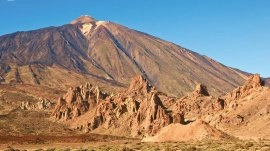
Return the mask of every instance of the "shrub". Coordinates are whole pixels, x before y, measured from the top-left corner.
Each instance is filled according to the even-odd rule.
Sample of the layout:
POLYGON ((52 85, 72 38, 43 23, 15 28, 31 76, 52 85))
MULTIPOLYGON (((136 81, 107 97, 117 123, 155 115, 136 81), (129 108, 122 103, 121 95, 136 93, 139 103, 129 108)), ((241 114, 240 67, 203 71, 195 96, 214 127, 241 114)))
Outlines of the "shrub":
POLYGON ((253 146, 254 145, 253 142, 247 142, 245 145, 246 149, 247 149, 253 146))
POLYGON ((122 148, 122 151, 133 151, 133 149, 129 148, 125 146, 125 147, 122 148))

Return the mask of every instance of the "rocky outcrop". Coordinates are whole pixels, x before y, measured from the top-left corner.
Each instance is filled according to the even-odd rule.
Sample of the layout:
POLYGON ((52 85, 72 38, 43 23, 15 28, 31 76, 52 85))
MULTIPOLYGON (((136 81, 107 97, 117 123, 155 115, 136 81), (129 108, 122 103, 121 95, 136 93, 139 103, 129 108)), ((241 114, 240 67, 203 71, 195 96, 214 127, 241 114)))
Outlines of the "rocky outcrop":
POLYGON ((144 77, 140 75, 135 75, 137 76, 133 77, 130 83, 130 85, 126 92, 126 94, 132 94, 134 91, 136 95, 144 95, 150 92, 151 89, 155 89, 144 77), (136 94, 139 92, 141 94, 136 94))
MULTIPOLYGON (((70 124, 76 129, 83 130, 86 132, 100 132, 108 134, 119 135, 117 132, 121 132, 125 136, 152 136, 158 133, 162 128, 172 124, 188 125, 191 124, 198 119, 201 119, 212 125, 218 125, 225 122, 236 125, 240 125, 249 119, 247 119, 245 114, 237 114, 230 118, 226 116, 224 110, 228 111, 231 105, 228 101, 226 97, 222 98, 217 98, 209 95, 206 86, 198 84, 193 92, 179 99, 166 96, 167 95, 158 91, 146 80, 141 76, 136 76, 131 81, 130 87, 119 93, 108 95, 106 95, 97 88, 89 84, 82 86, 70 89, 67 94, 60 98, 55 108, 54 116, 58 119, 64 119, 64 121, 71 121, 70 124), (76 120, 77 117, 83 120, 76 120)), ((240 97, 244 96, 258 89, 261 89, 263 83, 257 75, 253 75, 240 89, 240 97)), ((263 115, 268 114, 268 107, 264 110, 260 110, 260 114, 263 115)), ((228 94, 235 94, 236 91, 234 91, 228 94)))
POLYGON ((130 87, 118 94, 112 94, 106 97, 100 97, 102 93, 100 92, 98 88, 94 87, 89 84, 76 88, 70 89, 66 95, 59 99, 54 112, 55 119, 63 119, 68 120, 77 119, 74 117, 82 117, 84 120, 74 122, 70 123, 76 126, 73 128, 83 130, 86 132, 102 129, 103 132, 107 131, 111 133, 115 129, 126 130, 127 135, 136 136, 150 136, 154 135, 162 128, 173 123, 183 124, 187 124, 200 117, 203 115, 211 115, 225 108, 226 104, 222 99, 210 96, 205 85, 198 84, 193 92, 186 96, 176 100, 158 91, 142 76, 135 76, 131 81, 130 87), (89 115, 84 113, 89 112, 89 115))
POLYGON ((173 104, 171 108, 172 108, 173 112, 178 113, 182 113, 183 116, 184 114, 186 119, 180 123, 184 124, 188 123, 203 115, 210 115, 215 114, 215 113, 224 109, 226 105, 225 101, 223 99, 210 96, 207 90, 206 86, 205 86, 201 84, 197 84, 194 91, 188 95, 181 98, 177 100, 175 104, 173 104))
MULTIPOLYGON (((236 110, 239 106, 243 100, 248 100, 252 99, 253 95, 255 97, 261 93, 260 91, 263 91, 264 88, 263 87, 265 83, 261 78, 259 74, 255 74, 255 75, 250 76, 245 83, 241 86, 235 89, 224 96, 224 99, 226 103, 228 106, 228 110, 236 110)), ((238 121, 236 117, 236 121, 238 121)), ((235 121, 234 123, 236 123, 235 121)))
POLYGON ((259 74, 255 74, 255 75, 250 76, 248 80, 244 83, 244 85, 237 88, 231 92, 226 95, 226 100, 235 100, 248 95, 252 92, 252 90, 260 88, 260 87, 264 86, 265 83, 261 78, 259 74))
POLYGON ((86 86, 70 89, 66 95, 59 99, 53 114, 56 119, 60 119, 71 120, 79 116, 83 116, 87 112, 93 112, 89 118, 88 116, 84 122, 76 123, 75 128, 83 130, 87 132, 102 128, 106 130, 117 129, 128 129, 128 133, 133 136, 146 135, 153 135, 161 128, 172 123, 177 123, 183 121, 184 117, 183 113, 172 112, 163 102, 171 101, 171 99, 151 86, 142 76, 136 76, 131 81, 130 87, 121 93, 115 94, 105 97, 99 97, 103 94, 98 89, 88 84, 86 86))
POLYGON ((24 110, 43 110, 50 109, 53 105, 52 101, 49 100, 45 98, 39 98, 39 101, 36 103, 28 102, 30 101, 23 102, 20 104, 20 108, 24 110))
MULTIPOLYGON (((263 96, 270 93, 269 88, 263 87, 263 83, 258 75, 253 75, 246 81, 244 85, 236 89, 222 98, 217 98, 209 95, 206 86, 199 84, 195 87, 194 91, 187 95, 181 98, 175 98, 169 97, 165 94, 158 91, 146 80, 141 76, 137 76, 132 79, 129 88, 121 92, 108 95, 104 95, 98 88, 88 84, 87 85, 70 89, 67 94, 60 98, 55 108, 54 117, 67 123, 72 128, 86 132, 100 133, 104 134, 140 137, 144 136, 151 141, 183 141, 192 139, 199 140, 204 138, 219 139, 226 135, 213 127, 232 133, 229 128, 234 127, 242 127, 248 125, 254 121, 263 121, 264 118, 257 118, 269 116, 269 103, 267 103, 268 98, 263 96), (237 95, 238 90, 241 92, 237 95), (192 136, 187 134, 192 133, 192 136)), ((262 127, 266 126, 268 122, 261 122, 262 127)))
POLYGON ((138 112, 135 113, 135 117, 133 118, 131 122, 132 130, 132 135, 135 136, 142 134, 146 134, 150 135, 154 134, 161 128, 174 122, 173 117, 169 110, 164 106, 157 93, 153 91, 148 94, 146 99, 141 102, 139 107, 138 112))
MULTIPOLYGON (((124 92, 111 97, 109 97, 105 100, 99 103, 95 112, 95 114, 91 121, 88 125, 88 129, 91 130, 100 127, 106 128, 104 129, 118 128, 122 126, 120 122, 124 117, 128 117, 128 124, 130 135, 134 136, 145 135, 153 135, 161 128, 172 123, 173 121, 177 122, 176 121, 169 110, 164 105, 162 102, 165 101, 160 98, 161 93, 156 90, 141 76, 135 76, 132 81, 129 88, 124 92)), ((181 117, 174 116, 179 120, 181 117)))
POLYGON ((250 76, 242 86, 237 88, 222 98, 216 98, 209 96, 206 89, 201 85, 197 85, 194 91, 188 95, 177 100, 175 104, 171 106, 173 113, 176 109, 179 112, 184 112, 184 121, 180 124, 171 124, 160 129, 158 133, 152 137, 146 137, 142 140, 145 142, 155 142, 178 141, 200 140, 204 138, 211 139, 216 139, 229 138, 228 135, 214 128, 217 128, 223 130, 231 135, 240 136, 244 138, 250 138, 256 136, 264 137, 269 136, 269 132, 257 133, 263 129, 267 129, 270 121, 266 120, 269 115, 269 101, 268 97, 270 93, 270 88, 264 87, 264 83, 258 74, 250 76), (197 124, 197 119, 202 119, 203 121, 199 121, 197 124), (253 133, 251 136, 249 132, 253 133))
POLYGON ((58 119, 63 119, 65 120, 74 118, 79 116, 83 114, 89 110, 95 108, 99 102, 101 100, 106 98, 107 94, 100 91, 99 87, 95 87, 88 83, 87 83, 83 86, 76 87, 74 88, 70 88, 66 94, 62 97, 58 99, 55 109, 53 112, 53 116, 54 116, 58 119))
POLYGON ((209 93, 206 86, 202 84, 197 84, 195 89, 192 94, 196 95, 209 96, 209 93))
POLYGON ((224 111, 216 113, 216 117, 212 116, 211 124, 212 124, 232 135, 235 135, 247 139, 251 138, 254 139, 270 137, 270 132, 269 134, 268 128, 270 123, 268 118, 269 116, 269 111, 270 101, 269 97, 270 95, 270 91, 269 87, 265 87, 263 81, 258 74, 250 76, 244 84, 231 92, 224 96, 225 103, 226 105, 224 111))

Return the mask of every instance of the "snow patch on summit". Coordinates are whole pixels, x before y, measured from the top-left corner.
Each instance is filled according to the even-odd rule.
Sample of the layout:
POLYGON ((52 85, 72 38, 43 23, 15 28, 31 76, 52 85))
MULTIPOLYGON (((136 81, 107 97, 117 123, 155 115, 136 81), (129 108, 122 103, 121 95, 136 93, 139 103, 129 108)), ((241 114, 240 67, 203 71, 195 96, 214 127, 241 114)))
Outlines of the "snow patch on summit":
POLYGON ((101 25, 105 25, 109 22, 105 21, 97 21, 96 23, 97 27, 101 25))
POLYGON ((105 25, 109 22, 105 21, 97 21, 94 23, 88 23, 82 24, 82 27, 80 29, 82 33, 86 36, 90 34, 91 30, 94 28, 95 31, 99 26, 104 25, 102 26, 107 26, 105 25))
POLYGON ((81 32, 85 35, 85 36, 89 34, 93 26, 91 23, 86 23, 88 24, 83 24, 81 29, 80 27, 81 32))
POLYGON ((105 25, 109 22, 105 21, 97 21, 96 24, 96 28, 94 29, 96 29, 100 26, 102 26, 100 25, 107 26, 105 25))

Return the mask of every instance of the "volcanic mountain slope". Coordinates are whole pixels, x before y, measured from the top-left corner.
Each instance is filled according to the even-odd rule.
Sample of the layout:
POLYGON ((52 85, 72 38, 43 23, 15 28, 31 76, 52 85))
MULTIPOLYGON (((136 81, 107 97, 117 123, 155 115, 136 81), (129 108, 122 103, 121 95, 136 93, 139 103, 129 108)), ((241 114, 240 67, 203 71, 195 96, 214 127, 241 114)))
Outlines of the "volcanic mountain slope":
POLYGON ((270 87, 270 78, 266 78, 265 81, 266 81, 266 85, 270 87))
POLYGON ((58 27, 51 27, 32 31, 22 32, 18 32, 6 35, 0 37, 0 80, 2 84, 14 84, 18 83, 48 86, 54 88, 63 89, 85 83, 87 81, 109 89, 126 87, 133 76, 138 74, 142 75, 153 85, 159 90, 166 93, 171 96, 180 96, 192 90, 196 83, 205 83, 211 94, 218 95, 231 90, 241 84, 247 76, 233 68, 227 67, 211 59, 171 43, 141 32, 130 29, 112 22, 98 21, 88 16, 82 16, 69 24, 58 27))

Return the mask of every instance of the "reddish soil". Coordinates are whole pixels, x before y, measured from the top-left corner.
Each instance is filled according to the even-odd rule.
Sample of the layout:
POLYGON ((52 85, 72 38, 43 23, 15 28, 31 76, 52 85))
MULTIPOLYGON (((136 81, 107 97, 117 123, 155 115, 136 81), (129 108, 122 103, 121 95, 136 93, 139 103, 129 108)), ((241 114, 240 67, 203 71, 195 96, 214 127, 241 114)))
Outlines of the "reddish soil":
POLYGON ((63 143, 77 143, 96 142, 104 142, 124 140, 137 140, 139 139, 132 138, 120 137, 116 136, 104 135, 95 134, 91 133, 93 134, 88 134, 60 136, 54 136, 42 135, 38 135, 18 136, 0 136, 0 144, 19 144, 23 145, 32 144, 44 144, 63 143))

